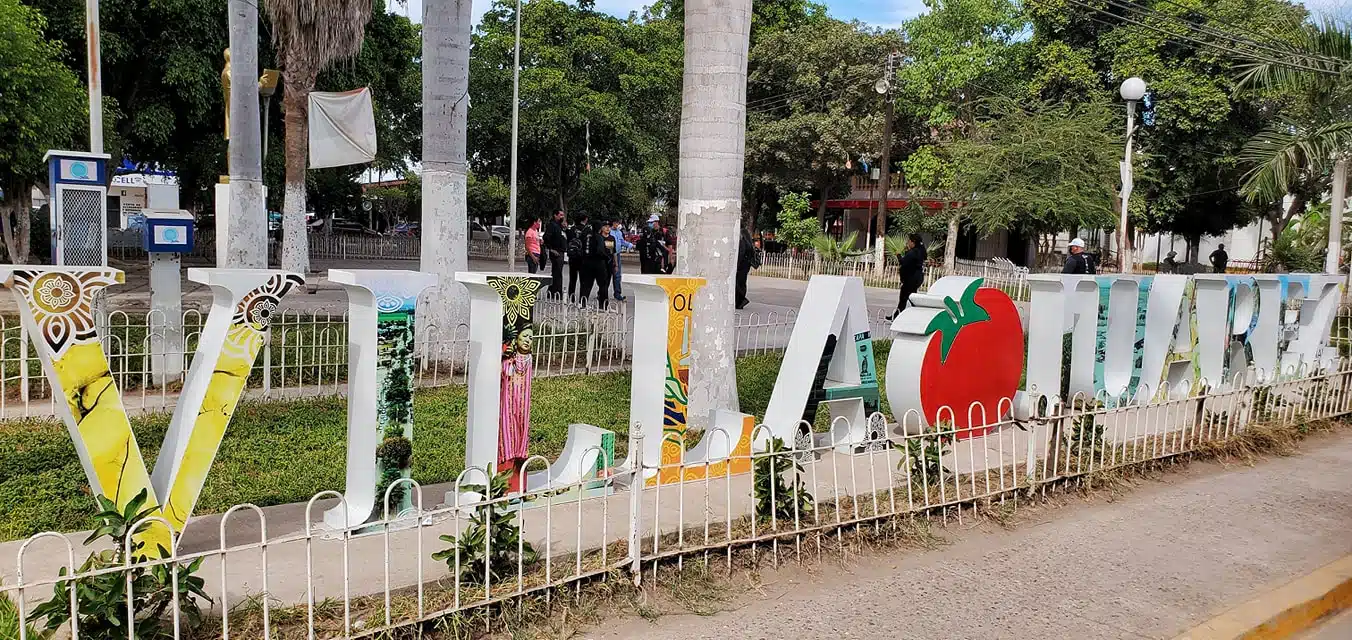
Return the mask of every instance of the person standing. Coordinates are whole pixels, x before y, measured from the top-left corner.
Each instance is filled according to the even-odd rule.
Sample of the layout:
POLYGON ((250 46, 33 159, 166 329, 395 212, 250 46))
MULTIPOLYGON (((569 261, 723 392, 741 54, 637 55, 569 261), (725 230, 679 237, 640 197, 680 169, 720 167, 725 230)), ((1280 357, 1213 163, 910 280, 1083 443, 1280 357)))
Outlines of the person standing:
POLYGON ((735 309, 743 309, 749 302, 747 295, 747 282, 750 270, 762 266, 759 253, 752 240, 748 229, 744 226, 741 230, 741 237, 739 245, 736 279, 736 298, 735 309))
POLYGON ((663 234, 667 253, 665 268, 664 270, 666 274, 673 274, 676 267, 677 257, 677 250, 676 246, 677 240, 676 228, 668 224, 663 230, 663 234))
POLYGON ((564 259, 567 248, 567 236, 563 226, 565 215, 563 210, 559 208, 554 214, 545 232, 543 240, 545 249, 548 253, 548 259, 551 269, 551 279, 549 287, 549 297, 562 298, 563 273, 564 259))
POLYGON ((641 270, 642 274, 660 274, 664 272, 664 266, 667 253, 665 247, 664 240, 659 229, 659 217, 656 213, 648 217, 647 225, 640 238, 638 248, 641 270))
POLYGON ((586 266, 582 258, 583 246, 588 237, 594 234, 589 224, 589 216, 583 213, 568 231, 568 247, 569 277, 568 296, 570 300, 577 300, 576 296, 579 279, 585 276, 586 266))
POLYGON ((1222 274, 1226 272, 1226 268, 1228 263, 1228 255, 1223 244, 1219 244, 1217 250, 1213 251, 1209 258, 1213 267, 1214 273, 1222 274))
POLYGON ((1090 264, 1084 253, 1084 241, 1078 237, 1071 240, 1068 246, 1069 254, 1063 267, 1062 274, 1082 275, 1091 274, 1090 264))
POLYGON ((621 253, 633 249, 633 244, 625 240, 623 228, 617 223, 611 223, 609 234, 614 243, 607 246, 612 248, 613 260, 613 285, 614 299, 619 302, 623 302, 627 299, 623 295, 621 286, 622 274, 621 253))
POLYGON ((591 296, 593 286, 597 285, 597 308, 607 308, 607 292, 609 276, 607 271, 609 263, 605 245, 606 238, 602 233, 600 227, 590 228, 579 224, 577 236, 580 240, 579 253, 576 263, 580 268, 581 289, 579 301, 580 305, 585 308, 591 296))
POLYGON ((537 219, 532 221, 525 234, 524 239, 528 272, 533 274, 542 269, 542 265, 540 221, 537 219))
POLYGON ((900 288, 897 308, 892 318, 899 316, 906 307, 912 294, 916 293, 923 284, 924 280, 924 264, 927 258, 927 250, 920 235, 912 232, 908 237, 906 244, 906 251, 900 256, 899 265, 899 272, 900 288))

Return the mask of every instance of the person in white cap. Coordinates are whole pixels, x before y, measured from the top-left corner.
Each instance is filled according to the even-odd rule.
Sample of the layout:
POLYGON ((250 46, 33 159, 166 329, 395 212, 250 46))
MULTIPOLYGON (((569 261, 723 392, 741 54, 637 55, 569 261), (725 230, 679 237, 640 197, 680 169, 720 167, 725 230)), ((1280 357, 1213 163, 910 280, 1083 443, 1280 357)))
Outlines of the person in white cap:
POLYGON ((1080 238, 1076 237, 1069 242, 1069 253, 1062 271, 1063 274, 1091 274, 1089 263, 1084 253, 1085 242, 1080 238))

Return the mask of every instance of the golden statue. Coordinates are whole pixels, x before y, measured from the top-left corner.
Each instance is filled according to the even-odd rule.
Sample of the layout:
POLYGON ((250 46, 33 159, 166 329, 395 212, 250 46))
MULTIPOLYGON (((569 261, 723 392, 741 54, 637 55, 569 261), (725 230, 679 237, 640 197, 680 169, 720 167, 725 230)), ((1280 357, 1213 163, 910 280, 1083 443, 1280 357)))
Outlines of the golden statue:
MULTIPOLYGON (((229 141, 230 135, 230 107, 231 85, 230 73, 231 69, 231 59, 230 48, 225 48, 224 53, 225 63, 221 73, 221 83, 223 88, 225 113, 224 126, 224 138, 229 141)), ((258 82, 260 96, 269 97, 275 92, 280 76, 280 71, 272 69, 265 69, 258 82)))
MULTIPOLYGON (((221 73, 221 82, 224 98, 224 138, 228 141, 230 137, 230 108, 231 86, 231 58, 230 49, 226 48, 223 52, 225 63, 221 73)), ((272 69, 264 69, 258 83, 260 95, 269 98, 274 94, 280 77, 280 71, 272 69)), ((228 174, 220 177, 220 181, 223 185, 229 182, 228 174)), ((227 152, 227 172, 228 170, 229 158, 227 152)))
POLYGON ((224 138, 229 141, 230 135, 230 97, 231 93, 230 76, 230 62, 231 58, 230 49, 227 47, 224 51, 224 57, 225 63, 221 75, 221 80, 224 96, 224 109, 225 113, 224 126, 224 138))

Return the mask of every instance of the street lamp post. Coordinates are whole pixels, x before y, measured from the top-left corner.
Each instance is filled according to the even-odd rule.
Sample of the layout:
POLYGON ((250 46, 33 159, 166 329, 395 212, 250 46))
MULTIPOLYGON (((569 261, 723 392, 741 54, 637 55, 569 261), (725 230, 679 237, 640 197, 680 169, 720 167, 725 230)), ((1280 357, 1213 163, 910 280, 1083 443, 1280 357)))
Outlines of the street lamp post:
POLYGON ((1119 269, 1121 273, 1130 273, 1134 266, 1128 231, 1128 202, 1133 188, 1132 151, 1135 123, 1135 105, 1145 96, 1146 84, 1140 77, 1130 77, 1123 82, 1120 88, 1120 95, 1127 103, 1127 117, 1126 140, 1124 159, 1120 165, 1122 185, 1120 195, 1120 210, 1118 236, 1119 269))
POLYGON ((886 255, 885 244, 886 225, 888 213, 887 205, 890 194, 890 154, 892 138, 892 123, 894 116, 894 96, 890 93, 896 63, 901 57, 896 51, 888 54, 885 65, 885 73, 874 85, 875 92, 883 96, 884 101, 883 136, 880 155, 880 186, 875 227, 876 237, 874 241, 875 273, 880 276, 885 270, 886 255))
POLYGON ((519 86, 521 35, 521 0, 516 0, 515 44, 514 53, 511 143, 510 172, 508 254, 507 262, 509 271, 515 270, 517 223, 518 165, 519 86))

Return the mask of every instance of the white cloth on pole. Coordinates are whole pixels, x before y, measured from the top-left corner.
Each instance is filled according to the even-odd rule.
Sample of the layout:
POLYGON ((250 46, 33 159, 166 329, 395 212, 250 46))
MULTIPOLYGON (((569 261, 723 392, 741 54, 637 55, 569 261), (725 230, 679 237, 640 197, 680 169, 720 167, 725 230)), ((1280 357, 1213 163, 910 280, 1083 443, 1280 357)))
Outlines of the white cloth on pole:
POLYGON ((366 163, 374 160, 377 149, 377 144, 372 101, 369 87, 343 92, 309 92, 309 169, 366 163))

